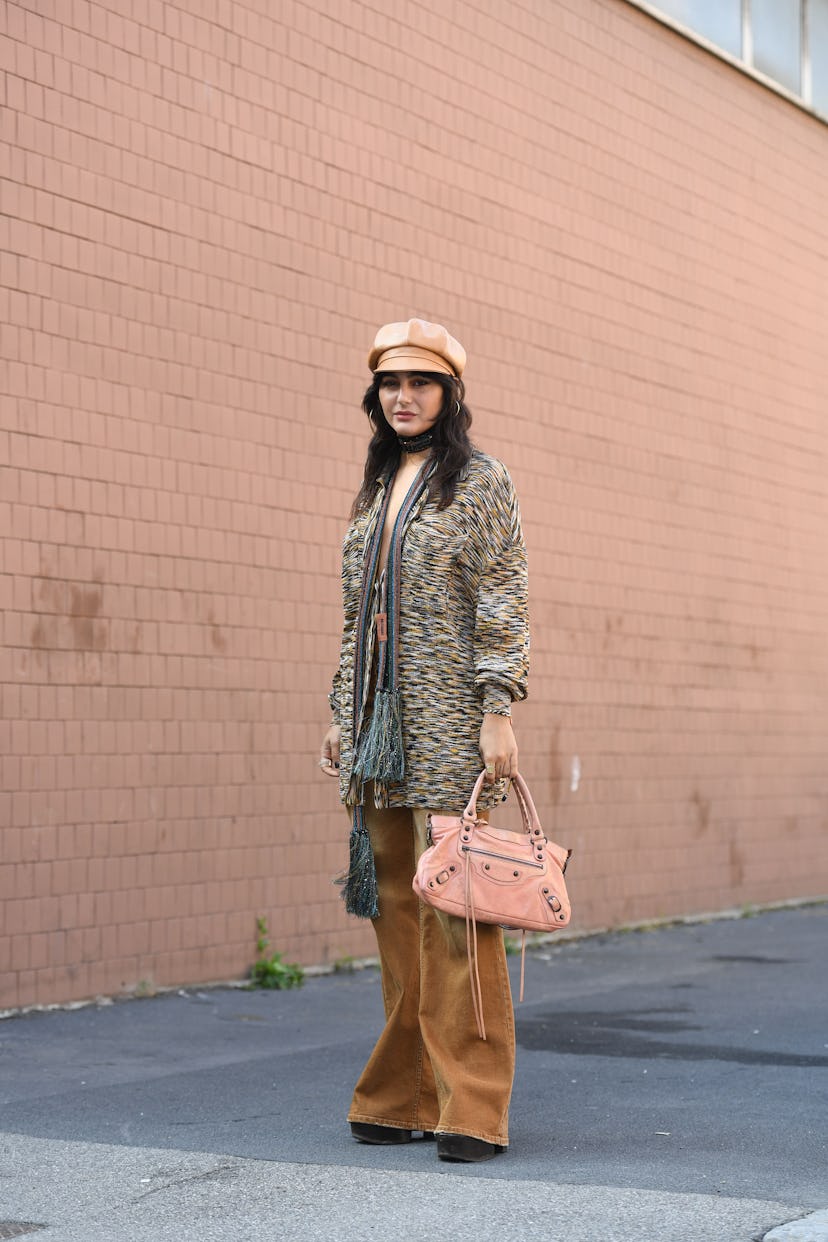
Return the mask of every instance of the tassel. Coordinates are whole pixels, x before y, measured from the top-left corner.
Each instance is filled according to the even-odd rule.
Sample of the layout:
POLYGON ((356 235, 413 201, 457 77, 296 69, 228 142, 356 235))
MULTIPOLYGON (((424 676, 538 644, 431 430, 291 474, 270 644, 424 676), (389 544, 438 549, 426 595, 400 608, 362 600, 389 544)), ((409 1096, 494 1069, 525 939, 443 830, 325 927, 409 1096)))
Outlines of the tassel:
POLYGON ((361 806, 354 809, 353 823, 349 841, 349 868, 347 873, 337 879, 336 883, 341 886, 343 899, 348 913, 364 918, 379 918, 377 881, 374 859, 369 836, 361 806))
POLYGON ((373 779, 388 784, 400 782, 404 776, 404 763, 401 696, 398 690, 378 689, 375 694, 373 714, 368 730, 360 736, 352 770, 365 781, 373 779))

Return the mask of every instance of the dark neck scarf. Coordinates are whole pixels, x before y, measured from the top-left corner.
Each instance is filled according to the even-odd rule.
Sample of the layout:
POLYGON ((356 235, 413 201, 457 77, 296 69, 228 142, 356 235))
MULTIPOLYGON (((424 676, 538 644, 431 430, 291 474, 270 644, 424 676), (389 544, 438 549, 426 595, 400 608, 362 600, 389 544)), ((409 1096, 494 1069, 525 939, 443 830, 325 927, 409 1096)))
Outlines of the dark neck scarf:
POLYGON ((391 536, 386 570, 385 605, 374 616, 377 633, 377 678, 371 720, 365 723, 362 718, 363 696, 370 671, 366 658, 368 626, 382 540, 396 473, 388 479, 385 493, 370 540, 363 571, 359 609, 355 637, 355 661, 353 695, 353 761, 347 802, 353 807, 349 870, 340 880, 347 911, 361 917, 375 918, 379 915, 375 866, 362 805, 365 782, 374 780, 376 796, 387 798, 387 786, 403 780, 405 768, 403 747, 401 700, 398 680, 401 549, 407 521, 428 487, 428 479, 436 463, 428 459, 422 466, 410 487, 394 523, 391 536))
POLYGON ((430 429, 417 436, 411 437, 407 437, 400 435, 397 436, 397 441, 402 452, 408 454, 422 451, 432 446, 434 436, 434 431, 430 429))

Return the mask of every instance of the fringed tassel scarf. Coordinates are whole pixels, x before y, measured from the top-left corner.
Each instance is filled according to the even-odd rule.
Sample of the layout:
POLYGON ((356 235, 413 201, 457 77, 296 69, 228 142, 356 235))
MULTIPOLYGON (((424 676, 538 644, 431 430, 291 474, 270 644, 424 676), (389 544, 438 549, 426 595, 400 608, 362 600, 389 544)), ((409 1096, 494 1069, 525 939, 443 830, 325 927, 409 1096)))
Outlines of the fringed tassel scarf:
POLYGON ((398 664, 401 548, 407 521, 426 489, 434 463, 429 460, 421 468, 408 491, 393 526, 388 555, 384 599, 374 617, 377 633, 377 678, 372 716, 367 724, 361 719, 364 690, 370 673, 366 657, 371 598, 377 573, 381 546, 395 475, 387 481, 385 495, 374 526, 365 560, 355 641, 355 660, 353 698, 353 722, 354 754, 347 801, 354 808, 349 847, 349 870, 339 881, 347 912, 367 919, 379 916, 377 885, 373 854, 363 812, 364 784, 372 779, 379 797, 385 797, 388 785, 402 781, 405 770, 403 746, 401 700, 398 678, 398 664))

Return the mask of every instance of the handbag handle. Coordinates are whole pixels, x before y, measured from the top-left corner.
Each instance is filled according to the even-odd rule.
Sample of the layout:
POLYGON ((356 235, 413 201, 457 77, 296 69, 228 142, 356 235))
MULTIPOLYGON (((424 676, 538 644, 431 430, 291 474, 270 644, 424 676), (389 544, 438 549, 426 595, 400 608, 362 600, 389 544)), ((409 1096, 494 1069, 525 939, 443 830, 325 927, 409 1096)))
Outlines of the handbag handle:
MULTIPOLYGON (((535 805, 525 781, 519 773, 515 773, 511 778, 520 807, 525 831, 530 834, 536 829, 543 831, 540 822, 535 805)), ((485 768, 476 780, 469 802, 463 814, 463 818, 473 821, 477 820, 477 800, 481 792, 486 776, 485 768)))

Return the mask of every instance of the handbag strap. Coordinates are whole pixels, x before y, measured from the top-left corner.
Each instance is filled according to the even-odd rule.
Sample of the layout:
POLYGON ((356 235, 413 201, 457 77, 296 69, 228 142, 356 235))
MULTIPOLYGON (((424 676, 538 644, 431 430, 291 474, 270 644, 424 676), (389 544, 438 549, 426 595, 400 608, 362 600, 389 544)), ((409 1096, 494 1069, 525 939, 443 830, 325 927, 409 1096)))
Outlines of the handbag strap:
MULTIPOLYGON (((525 832, 532 834, 536 828, 543 832, 536 808, 525 780, 518 772, 511 779, 521 811, 525 832)), ((477 778, 468 804, 463 814, 463 818, 473 822, 477 821, 477 802, 484 784, 486 773, 485 768, 477 778)))
MULTIPOLYGON (((467 951, 473 1009, 479 1035, 482 1040, 486 1039, 483 1011, 483 1001, 478 962, 476 915, 474 903, 474 889, 471 879, 471 872, 467 860, 465 868, 465 914, 467 951)), ((521 811, 525 832, 530 835, 543 837, 543 845, 549 844, 544 834, 532 796, 524 779, 518 772, 511 779, 521 811)), ((485 768, 476 780, 469 802, 463 814, 463 820, 472 825, 477 821, 477 800, 482 790, 486 775, 485 768)), ((524 1000, 525 955, 526 951, 526 930, 523 928, 521 945, 520 1002, 524 1000)), ((571 851, 551 844, 551 850, 559 855, 558 861, 564 872, 571 851)))
POLYGON ((482 1040, 486 1041, 483 1007, 482 988, 479 971, 478 958, 477 925, 474 901, 474 890, 471 880, 471 869, 467 860, 464 868, 465 874, 465 916, 467 953, 473 1009, 479 1036, 482 1040))

